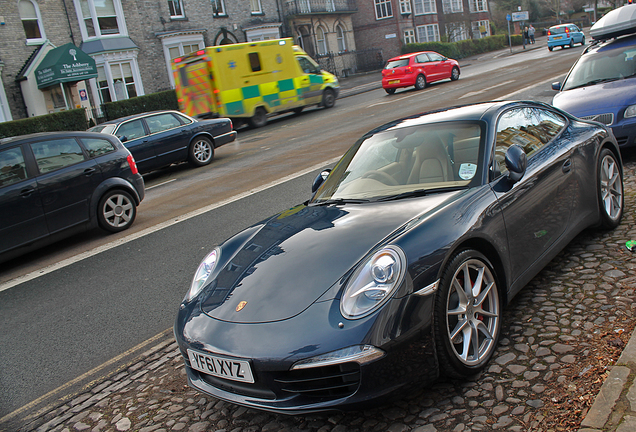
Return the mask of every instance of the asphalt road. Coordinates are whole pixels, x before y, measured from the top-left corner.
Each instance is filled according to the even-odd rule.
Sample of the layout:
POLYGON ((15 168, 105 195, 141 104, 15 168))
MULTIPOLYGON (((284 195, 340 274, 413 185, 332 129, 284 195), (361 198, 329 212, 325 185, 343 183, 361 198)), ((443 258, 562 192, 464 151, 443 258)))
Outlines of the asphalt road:
POLYGON ((322 166, 341 154, 363 133, 387 121, 418 112, 450 105, 503 98, 551 100, 550 81, 563 77, 580 51, 576 48, 548 54, 547 48, 507 57, 475 59, 464 68, 459 81, 434 84, 424 91, 405 90, 388 97, 382 89, 339 100, 331 110, 308 110, 299 116, 282 118, 261 129, 241 131, 237 142, 218 149, 214 164, 202 169, 179 166, 146 177, 149 190, 133 230, 117 236, 108 236, 98 231, 76 237, 0 267, 0 282, 9 283, 27 273, 38 275, 42 268, 86 251, 89 257, 0 291, 0 417, 5 415, 54 390, 171 327, 176 310, 199 262, 212 247, 236 232, 270 215, 290 207, 309 198, 311 182, 322 166), (147 229, 146 235, 91 256, 91 250, 147 229), (211 210, 177 223, 181 215, 211 205, 211 210), (277 185, 280 179, 298 172, 308 172, 277 185), (159 223, 167 223, 165 228, 151 232, 159 223))

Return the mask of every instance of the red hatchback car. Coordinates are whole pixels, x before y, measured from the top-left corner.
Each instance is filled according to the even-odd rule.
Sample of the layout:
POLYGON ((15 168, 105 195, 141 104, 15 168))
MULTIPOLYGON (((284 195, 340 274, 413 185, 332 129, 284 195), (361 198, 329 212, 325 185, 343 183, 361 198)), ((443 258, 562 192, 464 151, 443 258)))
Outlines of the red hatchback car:
POLYGON ((389 59, 385 67, 382 72, 382 86, 388 94, 393 94, 399 88, 413 86, 418 90, 425 88, 427 84, 436 81, 449 78, 454 81, 458 79, 460 74, 460 70, 459 63, 455 60, 447 58, 438 53, 430 51, 411 53, 389 59))

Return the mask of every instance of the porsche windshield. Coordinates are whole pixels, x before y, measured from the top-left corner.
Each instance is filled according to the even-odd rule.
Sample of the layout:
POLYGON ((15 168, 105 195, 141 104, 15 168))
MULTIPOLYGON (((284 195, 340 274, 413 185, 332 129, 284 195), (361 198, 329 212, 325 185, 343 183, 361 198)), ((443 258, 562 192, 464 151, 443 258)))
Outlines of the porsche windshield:
POLYGON ((586 54, 582 56, 571 72, 563 86, 563 91, 595 84, 629 78, 636 76, 636 48, 629 46, 622 49, 615 49, 586 54))
POLYGON ((479 124, 462 122, 447 122, 391 129, 364 137, 346 153, 318 190, 312 201, 314 203, 351 200, 355 202, 405 198, 417 195, 424 195, 435 191, 454 190, 467 187, 472 182, 477 182, 481 174, 480 153, 482 129, 479 124))

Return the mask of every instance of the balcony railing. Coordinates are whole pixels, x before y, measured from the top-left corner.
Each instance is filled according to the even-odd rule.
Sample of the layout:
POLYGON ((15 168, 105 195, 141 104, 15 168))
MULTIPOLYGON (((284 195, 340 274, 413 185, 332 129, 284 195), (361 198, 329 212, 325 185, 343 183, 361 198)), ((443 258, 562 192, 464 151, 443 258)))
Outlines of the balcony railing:
POLYGON ((285 0, 285 16, 316 14, 341 13, 353 13, 357 11, 355 0, 285 0))

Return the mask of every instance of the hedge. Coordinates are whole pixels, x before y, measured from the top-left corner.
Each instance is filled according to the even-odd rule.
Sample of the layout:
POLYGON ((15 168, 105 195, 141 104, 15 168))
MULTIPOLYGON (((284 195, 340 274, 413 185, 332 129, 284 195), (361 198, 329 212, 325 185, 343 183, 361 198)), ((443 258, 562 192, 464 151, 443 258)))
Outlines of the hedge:
MULTIPOLYGON (((490 36, 479 39, 464 40, 456 42, 437 42, 417 43, 407 44, 402 47, 402 54, 423 51, 434 51, 444 56, 455 59, 459 59, 483 53, 502 49, 509 46, 508 37, 507 33, 498 35, 490 36)), ((520 45, 523 43, 521 35, 512 35, 511 40, 512 45, 520 45)))
POLYGON ((130 115, 159 110, 179 110, 179 107, 175 90, 168 90, 143 96, 136 97, 120 101, 106 103, 102 105, 103 112, 107 121, 130 115))
POLYGON ((81 131, 86 130, 88 126, 84 108, 70 110, 17 120, 0 123, 0 138, 3 138, 40 132, 61 131, 81 131))

